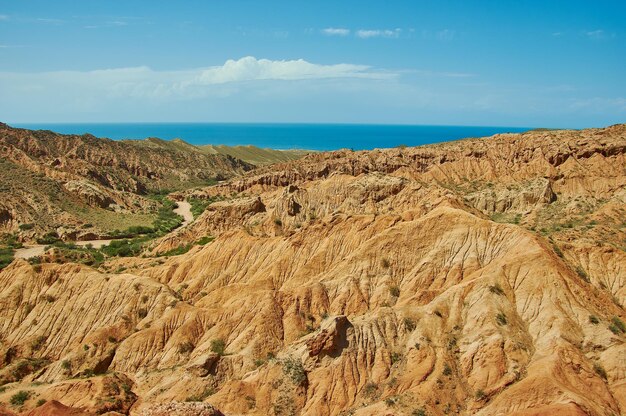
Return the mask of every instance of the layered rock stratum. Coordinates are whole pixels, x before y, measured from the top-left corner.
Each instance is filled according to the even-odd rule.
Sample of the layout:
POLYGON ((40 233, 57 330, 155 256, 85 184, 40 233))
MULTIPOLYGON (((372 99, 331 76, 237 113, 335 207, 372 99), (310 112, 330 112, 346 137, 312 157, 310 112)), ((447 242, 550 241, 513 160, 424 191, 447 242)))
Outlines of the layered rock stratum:
POLYGON ((0 397, 7 414, 50 414, 61 405, 81 414, 372 415, 626 415, 626 124, 579 131, 535 131, 417 147, 354 152, 347 150, 309 155, 299 160, 260 168, 217 185, 173 194, 172 199, 206 199, 208 206, 193 222, 151 243, 139 257, 109 259, 97 269, 73 263, 32 264, 19 258, 0 272, 0 397), (209 235, 215 239, 177 256, 158 256, 209 235))

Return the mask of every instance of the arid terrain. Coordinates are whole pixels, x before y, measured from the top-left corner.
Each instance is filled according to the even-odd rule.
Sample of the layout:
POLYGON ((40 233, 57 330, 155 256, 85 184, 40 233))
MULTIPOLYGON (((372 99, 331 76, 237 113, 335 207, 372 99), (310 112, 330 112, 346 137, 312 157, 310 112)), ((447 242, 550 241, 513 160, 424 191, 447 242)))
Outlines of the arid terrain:
POLYGON ((532 131, 418 147, 315 153, 296 160, 256 168, 236 157, 173 149, 187 144, 148 140, 134 144, 0 127, 2 186, 0 226, 9 245, 27 241, 50 230, 48 224, 89 221, 62 204, 133 213, 174 207, 166 201, 189 201, 194 220, 183 226, 162 214, 174 226, 106 248, 83 247, 59 242, 37 258, 14 260, 0 271, 0 416, 9 415, 381 415, 626 415, 626 124, 587 130, 532 131), (30 191, 34 181, 55 187, 46 196, 30 191), (172 192, 156 201, 145 196, 164 189, 172 192), (206 186, 201 182, 217 178, 223 181, 206 186))

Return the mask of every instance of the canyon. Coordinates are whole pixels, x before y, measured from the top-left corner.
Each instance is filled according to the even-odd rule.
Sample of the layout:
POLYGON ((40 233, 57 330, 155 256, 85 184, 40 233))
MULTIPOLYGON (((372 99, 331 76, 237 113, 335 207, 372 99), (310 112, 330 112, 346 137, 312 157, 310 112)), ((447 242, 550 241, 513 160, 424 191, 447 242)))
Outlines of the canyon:
MULTIPOLYGON (((190 150, 184 157, 170 148, 181 143, 145 141, 140 145, 19 130, 0 127, 2 163, 37 173, 37 180, 50 182, 91 206, 101 199, 115 201, 119 211, 149 212, 156 203, 144 195, 167 188, 166 199, 183 205, 187 221, 167 232, 142 243, 140 252, 130 256, 107 256, 96 266, 58 257, 52 250, 36 260, 16 258, 0 272, 0 415, 106 414, 111 415, 448 415, 626 415, 626 128, 626 124, 587 130, 542 130, 414 147, 315 153, 258 167, 235 157, 190 150), (188 201, 205 202, 192 220, 187 212, 188 201)), ((25 242, 73 213, 46 198, 29 200, 27 187, 15 185, 14 175, 5 175, 0 220, 4 231, 25 242), (20 225, 33 223, 33 230, 20 231, 20 225)))

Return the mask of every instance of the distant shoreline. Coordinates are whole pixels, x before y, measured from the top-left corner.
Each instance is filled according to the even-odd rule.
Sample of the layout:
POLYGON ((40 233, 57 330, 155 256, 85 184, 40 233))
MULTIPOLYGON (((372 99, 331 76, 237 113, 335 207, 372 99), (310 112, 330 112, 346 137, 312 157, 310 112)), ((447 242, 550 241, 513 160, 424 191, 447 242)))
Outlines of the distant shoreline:
POLYGON ((11 126, 36 130, 49 130, 64 134, 91 134, 97 137, 109 138, 115 140, 139 140, 152 137, 168 140, 178 138, 187 143, 197 146, 211 145, 238 146, 254 146, 259 148, 286 151, 302 150, 313 151, 331 151, 345 148, 357 150, 370 150, 376 148, 390 148, 400 146, 416 146, 457 140, 465 138, 490 136, 500 133, 520 133, 534 129, 530 127, 410 125, 374 124, 316 124, 234 123, 16 123, 11 126))

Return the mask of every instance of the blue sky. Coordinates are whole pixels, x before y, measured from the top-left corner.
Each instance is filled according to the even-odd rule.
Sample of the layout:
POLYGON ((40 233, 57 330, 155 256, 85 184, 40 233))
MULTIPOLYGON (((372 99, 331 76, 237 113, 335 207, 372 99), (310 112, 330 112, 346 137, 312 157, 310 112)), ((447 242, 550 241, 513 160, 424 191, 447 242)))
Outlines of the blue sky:
POLYGON ((7 122, 174 121, 243 122, 306 122, 436 124, 571 127, 601 126, 626 121, 626 1, 224 1, 188 1, 166 2, 131 0, 0 1, 0 119, 7 122))

